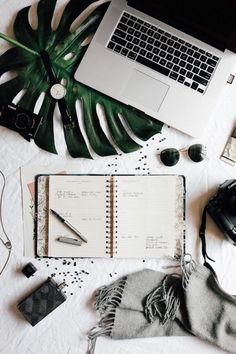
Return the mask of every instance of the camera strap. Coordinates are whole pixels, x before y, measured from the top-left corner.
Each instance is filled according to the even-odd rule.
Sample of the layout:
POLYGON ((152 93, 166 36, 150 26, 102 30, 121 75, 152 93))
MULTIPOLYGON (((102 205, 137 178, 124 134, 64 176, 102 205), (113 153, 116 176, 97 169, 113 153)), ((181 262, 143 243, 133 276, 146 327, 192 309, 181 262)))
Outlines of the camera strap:
POLYGON ((203 210, 201 223, 199 231, 199 236, 201 240, 202 244, 202 253, 204 260, 204 266, 205 266, 211 270, 215 273, 213 269, 209 263, 208 264, 207 259, 212 261, 215 262, 213 259, 208 256, 206 249, 206 242, 205 233, 206 229, 207 211, 207 205, 206 205, 203 210))

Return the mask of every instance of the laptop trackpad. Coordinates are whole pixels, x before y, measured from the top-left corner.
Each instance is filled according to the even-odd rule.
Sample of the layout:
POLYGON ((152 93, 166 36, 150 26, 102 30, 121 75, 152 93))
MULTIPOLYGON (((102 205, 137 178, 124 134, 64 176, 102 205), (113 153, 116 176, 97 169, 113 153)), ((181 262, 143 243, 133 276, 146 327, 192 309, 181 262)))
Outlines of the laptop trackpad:
POLYGON ((167 93, 169 86, 158 80, 138 70, 134 69, 122 93, 122 96, 149 109, 153 110, 158 111, 167 93))

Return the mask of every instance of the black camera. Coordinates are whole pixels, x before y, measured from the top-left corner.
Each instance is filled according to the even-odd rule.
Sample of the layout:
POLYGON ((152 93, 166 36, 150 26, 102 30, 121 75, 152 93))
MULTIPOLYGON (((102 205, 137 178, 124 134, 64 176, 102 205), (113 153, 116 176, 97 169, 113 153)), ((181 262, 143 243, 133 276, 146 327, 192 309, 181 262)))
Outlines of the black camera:
POLYGON ((3 106, 0 110, 0 125, 1 125, 17 132, 21 135, 28 141, 36 136, 39 127, 42 122, 42 117, 36 114, 30 112, 12 103, 3 106))
POLYGON ((227 180, 222 184, 219 187, 217 194, 212 197, 209 201, 207 207, 207 211, 218 226, 221 229, 228 240, 236 246, 236 182, 235 178, 230 180, 227 180))

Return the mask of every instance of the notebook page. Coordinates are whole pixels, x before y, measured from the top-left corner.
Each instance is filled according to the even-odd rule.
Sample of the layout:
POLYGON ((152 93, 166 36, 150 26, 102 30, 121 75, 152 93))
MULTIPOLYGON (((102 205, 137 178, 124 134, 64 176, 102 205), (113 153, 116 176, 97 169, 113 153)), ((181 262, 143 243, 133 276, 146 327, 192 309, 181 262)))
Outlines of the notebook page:
POLYGON ((62 176, 49 176, 49 210, 52 209, 73 225, 77 229, 87 238, 88 242, 82 242, 82 246, 77 246, 59 242, 56 238, 61 237, 67 237, 79 239, 72 231, 49 211, 49 226, 48 255, 56 257, 108 257, 106 251, 106 176, 99 176, 66 175, 62 176))
MULTIPOLYGON (((166 255, 174 256, 176 244, 176 226, 178 222, 178 214, 176 210, 177 197, 183 199, 183 195, 178 197, 176 187, 180 177, 183 185, 182 177, 173 175, 167 176, 159 176, 117 176, 116 208, 117 212, 116 217, 117 252, 116 257, 143 257, 141 258, 159 257, 166 255)), ((179 206, 183 208, 183 202, 180 201, 179 206)), ((183 220, 183 213, 179 213, 181 214, 183 220)), ((178 233, 182 230, 177 230, 178 233)))

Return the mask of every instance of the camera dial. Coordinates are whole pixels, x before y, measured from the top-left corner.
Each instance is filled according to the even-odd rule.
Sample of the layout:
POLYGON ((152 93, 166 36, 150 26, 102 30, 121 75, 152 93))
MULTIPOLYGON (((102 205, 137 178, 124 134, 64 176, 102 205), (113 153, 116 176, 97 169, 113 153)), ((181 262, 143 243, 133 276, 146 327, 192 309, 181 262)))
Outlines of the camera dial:
POLYGON ((25 130, 27 128, 31 128, 33 126, 34 120, 32 120, 30 116, 25 113, 20 113, 16 115, 15 121, 15 125, 17 129, 21 130, 25 130))

